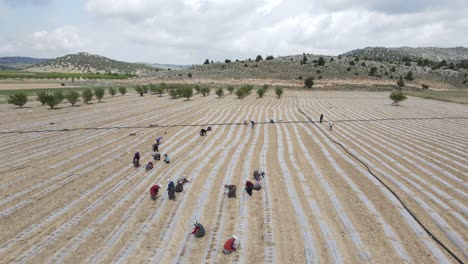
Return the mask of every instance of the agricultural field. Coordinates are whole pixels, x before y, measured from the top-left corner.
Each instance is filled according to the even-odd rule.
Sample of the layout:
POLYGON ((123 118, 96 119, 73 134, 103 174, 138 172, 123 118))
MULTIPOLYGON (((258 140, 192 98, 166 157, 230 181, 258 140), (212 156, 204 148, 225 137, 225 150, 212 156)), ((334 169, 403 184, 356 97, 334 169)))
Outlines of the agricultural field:
POLYGON ((72 107, 63 103, 56 109, 49 109, 34 101, 22 108, 0 103, 0 263, 355 263, 459 263, 441 244, 463 262, 468 262, 468 202, 468 106, 413 97, 398 106, 392 106, 387 92, 314 91, 288 88, 279 100, 271 87, 261 99, 254 93, 241 100, 228 93, 219 100, 215 94, 207 96, 196 95, 189 101, 154 95, 139 96, 133 92, 124 96, 106 97, 99 103, 72 107), (152 160, 152 145, 158 135, 163 137, 160 151, 171 156, 171 164, 156 160, 154 169, 134 168, 131 162, 134 152, 140 150, 142 165, 152 160), (249 196, 242 188, 255 169, 266 171, 262 189, 249 196), (166 194, 167 179, 176 179, 185 175, 190 181, 173 202, 166 194), (229 255, 222 254, 223 243, 234 234, 239 238, 239 250, 229 255), (204 225, 207 234, 202 238, 195 238, 190 233, 196 220, 204 225), (150 200, 149 187, 157 182, 163 187, 156 201, 150 200), (224 184, 237 184, 237 198, 226 198, 224 184), (209 125, 214 129, 202 138, 198 132, 209 125), (243 119, 256 121, 254 129, 242 124, 243 119), (328 129, 328 120, 334 120, 333 132, 328 129), (316 121, 322 112, 325 116, 323 124, 316 121), (427 229, 440 243, 431 238, 423 228, 427 229), (366 164, 374 177, 359 160, 366 164))

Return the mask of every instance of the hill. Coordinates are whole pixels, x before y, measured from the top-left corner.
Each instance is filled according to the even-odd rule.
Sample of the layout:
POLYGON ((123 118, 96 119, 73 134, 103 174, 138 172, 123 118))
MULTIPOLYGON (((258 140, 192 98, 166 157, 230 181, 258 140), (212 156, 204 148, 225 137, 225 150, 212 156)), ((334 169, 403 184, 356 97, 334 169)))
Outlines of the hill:
POLYGON ((45 62, 51 60, 51 59, 36 58, 26 57, 21 57, 15 56, 17 57, 0 57, 0 67, 2 70, 5 69, 21 69, 32 66, 32 65, 45 62), (5 66, 6 67, 1 67, 1 66, 5 66))
POLYGON ((328 56, 309 54, 303 54, 258 60, 251 59, 210 63, 201 65, 195 65, 191 68, 175 71, 162 71, 152 75, 157 78, 184 79, 207 79, 211 78, 246 79, 285 80, 300 83, 307 77, 314 77, 316 81, 341 79, 348 80, 368 80, 378 82, 396 83, 396 79, 401 76, 405 77, 410 73, 407 83, 413 86, 421 87, 423 83, 435 88, 468 88, 468 68, 466 63, 444 63, 421 65, 416 61, 381 61, 343 56, 328 56))
POLYGON ((96 55, 83 52, 75 54, 70 54, 32 66, 26 69, 29 71, 48 72, 96 73, 107 73, 130 74, 140 75, 158 71, 157 68, 143 64, 123 62, 96 55))
POLYGON ((426 47, 419 47, 415 48, 409 47, 387 48, 383 47, 365 47, 367 48, 354 50, 341 54, 344 56, 358 56, 362 58, 366 58, 372 60, 395 61, 400 61, 406 59, 414 60, 425 59, 438 62, 443 61, 455 62, 463 60, 468 60, 468 48, 462 47, 448 48, 426 47))

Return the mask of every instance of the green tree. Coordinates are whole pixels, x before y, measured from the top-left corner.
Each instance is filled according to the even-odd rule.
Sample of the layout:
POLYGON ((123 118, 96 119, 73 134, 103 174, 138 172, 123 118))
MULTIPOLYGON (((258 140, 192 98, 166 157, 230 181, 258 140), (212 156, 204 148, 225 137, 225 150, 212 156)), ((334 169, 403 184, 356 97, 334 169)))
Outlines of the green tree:
POLYGON ((112 97, 115 96, 116 92, 116 91, 113 87, 109 87, 108 92, 112 97))
POLYGON ((257 95, 258 93, 259 98, 262 98, 266 91, 264 90, 266 89, 261 88, 257 90, 257 95))
POLYGON ((38 101, 43 105, 47 104, 46 103, 46 99, 47 93, 44 91, 39 91, 41 92, 37 92, 37 101, 38 101))
POLYGON ((188 86, 186 87, 184 87, 180 88, 179 93, 180 96, 187 98, 187 102, 188 101, 191 99, 189 98, 193 96, 193 91, 192 87, 188 86))
POLYGON ((158 94, 160 98, 164 92, 164 88, 160 85, 161 86, 157 86, 156 89, 156 94, 158 94))
POLYGON ((227 90, 231 93, 229 94, 232 94, 234 90, 234 87, 232 86, 228 86, 227 90))
POLYGON ((101 102, 101 100, 104 96, 105 94, 105 90, 103 88, 99 87, 94 89, 94 94, 95 96, 98 100, 98 102, 101 102))
POLYGON ((60 97, 60 95, 55 93, 50 94, 48 93, 46 97, 46 104, 52 109, 59 104, 60 104, 61 101, 59 97, 60 97))
POLYGON ((261 55, 257 55, 255 61, 258 62, 264 59, 262 57, 261 55))
POLYGON ((397 85, 399 88, 399 90, 401 90, 403 86, 404 88, 405 84, 405 83, 402 76, 401 75, 398 81, 397 80, 397 85))
POLYGON ((178 89, 170 89, 169 94, 170 95, 172 99, 174 99, 178 98, 179 94, 177 90, 178 89))
POLYGON ((425 84, 420 85, 423 87, 421 88, 425 90, 429 89, 429 85, 425 84))
POLYGON ((71 91, 69 91, 65 96, 66 100, 73 106, 79 101, 80 95, 77 91, 73 90, 71 91))
POLYGON ((200 89, 200 93, 201 92, 203 96, 206 96, 210 94, 211 90, 212 89, 208 87, 204 87, 200 89))
POLYGON ((279 99, 280 97, 281 99, 281 95, 283 94, 283 89, 281 87, 277 87, 275 90, 275 92, 279 99))
POLYGON ((7 100, 8 103, 11 104, 19 106, 21 108, 26 104, 28 100, 28 96, 23 92, 16 92, 16 93, 9 95, 8 99, 7 100))
POLYGON ((325 65, 325 61, 323 57, 319 57, 317 64, 320 66, 324 66, 325 65))
POLYGON ((201 89, 202 88, 198 85, 194 85, 196 86, 194 88, 198 95, 199 92, 200 94, 201 89))
POLYGON ((209 58, 208 60, 207 58, 203 64, 205 64, 203 65, 210 64, 209 58))
POLYGON ((190 79, 192 77, 192 73, 188 73, 187 77, 188 76, 190 79))
POLYGON ((65 96, 62 90, 56 90, 53 92, 55 99, 59 102, 57 103, 61 103, 65 98, 65 96))
POLYGON ((143 86, 138 85, 135 87, 135 91, 139 94, 141 95, 139 96, 143 96, 144 92, 143 88, 141 87, 143 86))
POLYGON ((412 81, 414 80, 413 73, 412 71, 408 71, 405 77, 405 80, 412 81))
POLYGON ((377 68, 375 67, 373 67, 370 69, 369 76, 375 76, 376 72, 377 72, 377 68))
POLYGON ((216 96, 217 94, 219 99, 220 98, 224 95, 224 90, 222 88, 218 88, 217 90, 216 88, 215 94, 216 92, 216 96))
POLYGON ((84 103, 87 104, 91 101, 94 94, 92 90, 89 88, 87 88, 83 90, 81 95, 84 103))
POLYGON ((266 91, 268 90, 269 86, 268 84, 263 84, 262 88, 266 91))
POLYGON ((236 95, 238 99, 242 99, 243 98, 247 95, 246 94, 245 90, 244 90, 240 88, 235 91, 235 95, 236 95))
POLYGON ((395 91, 391 93, 389 97, 393 102, 392 105, 399 105, 399 103, 407 99, 407 96, 403 93, 400 91, 395 91))
POLYGON ((160 84, 160 86, 163 90, 167 89, 167 84, 163 82, 163 83, 160 84))
POLYGON ((122 87, 124 86, 120 87, 119 88, 119 92, 123 97, 125 95, 127 91, 126 87, 122 87))
POLYGON ((154 94, 155 94, 157 90, 157 86, 155 84, 151 83, 150 85, 149 83, 149 90, 154 94))
POLYGON ((312 88, 312 87, 314 84, 314 78, 312 77, 307 77, 304 82, 304 86, 307 88, 312 88))

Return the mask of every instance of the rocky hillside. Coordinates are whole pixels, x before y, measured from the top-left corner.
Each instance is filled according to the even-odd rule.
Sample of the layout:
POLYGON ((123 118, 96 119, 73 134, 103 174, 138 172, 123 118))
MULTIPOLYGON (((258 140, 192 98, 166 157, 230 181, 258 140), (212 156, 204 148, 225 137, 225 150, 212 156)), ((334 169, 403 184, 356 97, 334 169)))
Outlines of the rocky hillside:
POLYGON ((7 70, 16 69, 23 69, 27 67, 29 67, 35 64, 41 63, 51 60, 49 59, 45 59, 26 57, 0 57, 0 69, 9 69, 7 70))
POLYGON ((354 50, 341 54, 344 56, 357 56, 371 60, 396 61, 400 61, 409 59, 415 61, 419 59, 425 59, 436 62, 444 61, 451 62, 457 62, 463 60, 468 60, 468 48, 463 47, 447 48, 425 47, 420 47, 416 48, 408 47, 388 48, 380 47, 365 47, 367 48, 354 50))
POLYGON ((70 54, 42 63, 33 66, 28 68, 27 71, 50 72, 64 72, 87 73, 107 73, 130 74, 142 75, 158 71, 158 69, 148 65, 135 63, 131 63, 114 60, 101 56, 82 52, 75 54, 70 54))
POLYGON ((439 64, 434 67, 427 65, 418 65, 418 61, 381 61, 345 56, 327 56, 308 54, 287 56, 265 59, 251 59, 210 63, 201 65, 196 65, 191 68, 175 71, 160 71, 152 76, 159 78, 176 79, 217 78, 246 79, 248 78, 269 80, 274 79, 301 82, 307 77, 313 77, 317 80, 338 80, 366 80, 380 82, 395 83, 400 76, 406 77, 406 82, 412 86, 419 87, 425 84, 435 88, 468 88, 468 68, 466 64, 461 65, 455 64, 439 64))

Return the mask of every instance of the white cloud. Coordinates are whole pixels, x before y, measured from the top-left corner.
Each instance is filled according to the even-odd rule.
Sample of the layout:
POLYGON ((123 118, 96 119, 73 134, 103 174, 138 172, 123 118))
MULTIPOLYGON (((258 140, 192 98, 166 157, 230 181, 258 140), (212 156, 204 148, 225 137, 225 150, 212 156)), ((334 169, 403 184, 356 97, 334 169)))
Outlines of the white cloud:
POLYGON ((30 39, 33 49, 37 51, 44 52, 75 52, 79 50, 84 47, 83 41, 76 28, 69 26, 63 26, 50 31, 43 30, 32 33, 30 39))

